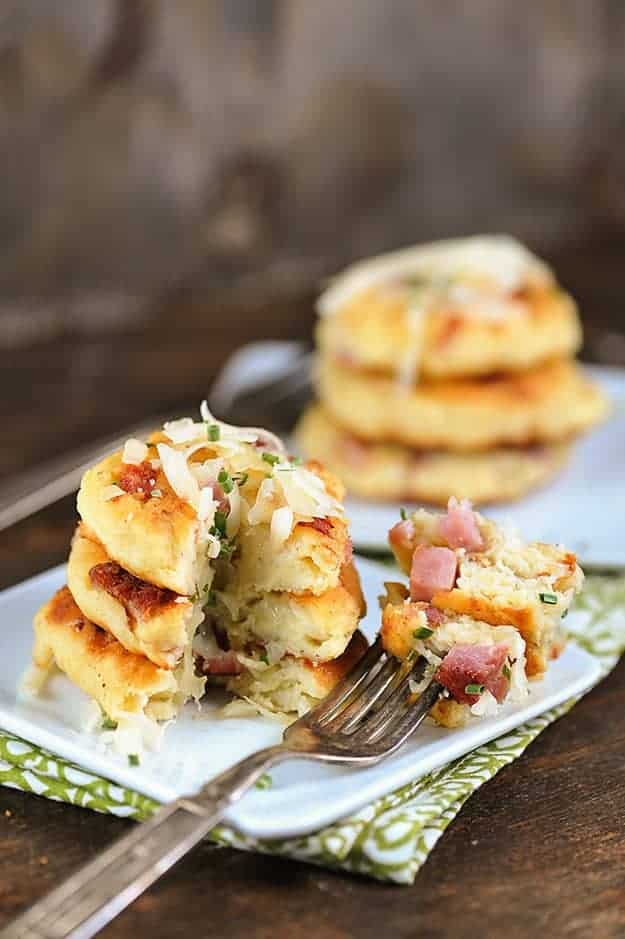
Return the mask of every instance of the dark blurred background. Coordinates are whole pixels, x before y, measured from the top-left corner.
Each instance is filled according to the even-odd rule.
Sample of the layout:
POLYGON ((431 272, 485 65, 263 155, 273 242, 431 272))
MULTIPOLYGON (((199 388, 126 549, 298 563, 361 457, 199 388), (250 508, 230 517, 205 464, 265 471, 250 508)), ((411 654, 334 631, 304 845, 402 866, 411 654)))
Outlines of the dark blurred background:
POLYGON ((622 299, 625 269, 625 3, 617 0, 216 0, 5 0, 0 6, 0 413, 3 420, 0 475, 162 409, 198 401, 232 348, 254 338, 308 336, 313 318, 312 300, 321 280, 351 258, 423 239, 484 231, 510 231, 547 257, 580 302, 587 333, 586 356, 625 363, 622 299))

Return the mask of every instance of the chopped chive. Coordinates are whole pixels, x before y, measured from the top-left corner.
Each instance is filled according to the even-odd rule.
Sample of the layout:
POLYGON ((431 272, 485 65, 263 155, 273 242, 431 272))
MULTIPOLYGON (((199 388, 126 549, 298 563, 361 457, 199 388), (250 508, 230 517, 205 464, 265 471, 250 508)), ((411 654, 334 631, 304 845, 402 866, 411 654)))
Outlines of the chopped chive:
POLYGON ((405 508, 401 506, 400 511, 400 516, 402 520, 407 520, 407 512, 405 508))
POLYGON ((264 663, 265 665, 269 665, 269 660, 266 652, 263 652, 260 656, 260 661, 264 663))
POLYGON ((505 664, 504 665, 502 669, 502 672, 505 678, 509 681, 511 678, 511 670, 509 666, 505 664))
POLYGON ((221 545, 221 549, 219 557, 225 557, 230 558, 236 549, 236 544, 234 540, 224 540, 221 545))
POLYGON ((255 784, 255 788, 262 790, 270 788, 272 785, 272 779, 270 775, 264 772, 258 779, 255 784))
POLYGON ((417 629, 413 632, 414 639, 425 639, 430 637, 434 631, 430 628, 425 626, 417 629))
POLYGON ((280 462, 280 457, 274 454, 267 452, 262 452, 262 459, 266 462, 273 466, 279 462, 280 462))
POLYGON ((561 615, 561 619, 565 619, 568 616, 569 612, 569 608, 565 609, 561 615))
POLYGON ((539 599, 544 603, 550 605, 556 605, 558 601, 557 595, 553 593, 545 593, 541 592, 539 595, 539 599))
POLYGON ((246 472, 243 472, 237 476, 233 477, 235 482, 240 486, 238 487, 243 487, 246 483, 250 475, 246 472))
POLYGON ((216 424, 211 424, 207 426, 207 436, 209 441, 216 441, 220 439, 220 427, 216 424))
POLYGON ((228 494, 232 492, 234 485, 233 481, 228 472, 223 468, 218 475, 218 481, 222 488, 224 493, 228 494))
POLYGON ((221 537, 225 536, 226 531, 227 517, 225 513, 219 510, 215 512, 214 519, 214 528, 216 533, 221 537))
POLYGON ((480 695, 484 690, 484 685, 480 684, 470 683, 465 686, 464 690, 465 694, 470 695, 480 695))
POLYGON ((103 729, 109 730, 113 730, 117 729, 118 723, 107 715, 104 715, 102 721, 101 725, 103 729))
POLYGON ((128 762, 130 766, 135 766, 135 767, 140 765, 140 760, 138 755, 136 754, 129 754, 128 757, 128 762))

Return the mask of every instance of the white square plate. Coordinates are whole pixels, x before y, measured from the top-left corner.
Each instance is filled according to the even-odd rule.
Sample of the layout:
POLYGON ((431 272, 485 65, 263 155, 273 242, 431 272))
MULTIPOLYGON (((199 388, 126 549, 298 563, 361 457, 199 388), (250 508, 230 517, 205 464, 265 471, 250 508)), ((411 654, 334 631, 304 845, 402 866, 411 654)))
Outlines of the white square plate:
MULTIPOLYGON (((562 472, 547 486, 517 502, 479 509, 495 521, 512 524, 522 532, 524 539, 563 544, 577 553, 583 566, 606 567, 625 567, 625 539, 623 535, 625 518, 625 370, 605 367, 587 367, 586 372, 606 391, 613 403, 612 415, 606 423, 575 443, 572 459, 562 472)), ((401 504, 377 503, 348 499, 345 504, 354 544, 362 549, 387 550, 386 532, 399 520, 401 504)))
MULTIPOLYGON (((54 677, 42 698, 19 700, 15 689, 29 661, 34 611, 64 582, 64 568, 55 568, 0 594, 0 727, 47 749, 91 771, 163 802, 188 793, 253 750, 280 741, 281 726, 267 719, 225 719, 218 717, 219 694, 204 703, 201 711, 189 704, 178 720, 167 728, 161 752, 143 755, 140 767, 130 767, 125 759, 98 748, 96 737, 81 730, 81 718, 88 699, 61 674, 54 677)), ((545 679, 534 684, 524 706, 505 704, 498 716, 473 722, 463 729, 451 731, 435 726, 423 726, 413 740, 385 764, 358 770, 293 761, 272 771, 273 787, 250 792, 226 817, 227 822, 247 834, 259 838, 288 837, 314 831, 358 809, 374 799, 441 766, 590 687, 601 675, 596 660, 571 642, 560 659, 552 664, 545 679)), ((390 569, 359 558, 357 562, 370 610, 362 626, 369 639, 375 635, 379 621, 377 598, 390 569)))

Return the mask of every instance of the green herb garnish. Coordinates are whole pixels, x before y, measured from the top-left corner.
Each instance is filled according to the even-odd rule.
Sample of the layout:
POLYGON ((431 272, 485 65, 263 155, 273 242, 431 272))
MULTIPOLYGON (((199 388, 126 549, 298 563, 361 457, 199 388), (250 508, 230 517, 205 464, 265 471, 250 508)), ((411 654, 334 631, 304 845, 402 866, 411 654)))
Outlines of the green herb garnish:
POLYGON ((414 639, 425 639, 430 637, 434 631, 430 628, 426 626, 416 629, 413 633, 414 639))
POLYGON ((504 665, 502 669, 502 672, 505 678, 509 681, 511 678, 511 670, 509 666, 505 664, 504 665))
POLYGON ((222 539, 226 534, 227 514, 219 510, 215 512, 213 523, 213 529, 211 533, 215 534, 222 539))
POLYGON ((280 462, 280 457, 274 454, 267 452, 262 452, 262 459, 269 464, 273 466, 280 462))
POLYGON ((269 660, 266 652, 263 652, 260 656, 260 661, 264 663, 265 665, 269 665, 269 660))
POLYGON ((129 765, 135 767, 140 765, 140 760, 138 755, 136 754, 129 754, 128 757, 128 761, 129 765))
POLYGON ((220 558, 230 558, 234 552, 236 547, 235 541, 222 540, 219 557, 220 558))
POLYGON ((464 690, 465 694, 470 695, 480 695, 484 690, 484 685, 480 684, 470 683, 465 686, 464 690))
POLYGON ((207 426, 207 436, 209 441, 216 441, 220 439, 220 427, 216 424, 211 424, 207 426))
POLYGON ((546 593, 542 592, 538 594, 540 600, 544 603, 550 605, 556 605, 558 601, 557 595, 553 593, 546 593))
POLYGON ((403 507, 401 508, 400 509, 400 516, 403 521, 407 520, 407 513, 406 509, 403 507))
POLYGON ((224 494, 230 494, 234 487, 234 483, 229 473, 223 468, 218 475, 218 482, 222 487, 224 494))
POLYGON ((263 790, 272 787, 272 779, 270 775, 264 772, 258 779, 255 784, 255 788, 263 790))
POLYGON ((108 730, 116 730, 119 724, 105 713, 103 713, 101 728, 108 730))
POLYGON ((233 477, 234 481, 240 486, 238 487, 243 487, 246 483, 250 475, 246 472, 242 472, 242 473, 233 477))

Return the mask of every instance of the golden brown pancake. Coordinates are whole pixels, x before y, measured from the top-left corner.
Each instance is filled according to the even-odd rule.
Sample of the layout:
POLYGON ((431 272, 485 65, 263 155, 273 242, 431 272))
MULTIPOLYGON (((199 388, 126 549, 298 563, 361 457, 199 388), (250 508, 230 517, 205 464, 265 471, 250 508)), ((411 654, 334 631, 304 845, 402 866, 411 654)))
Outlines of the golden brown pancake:
POLYGON ((63 587, 37 614, 34 621, 35 641, 33 652, 33 664, 43 673, 48 673, 54 664, 99 705, 112 720, 119 720, 129 715, 144 715, 157 719, 168 719, 176 713, 175 699, 177 684, 172 672, 159 668, 145 657, 128 652, 110 633, 101 629, 87 619, 76 604, 68 587, 63 587))
POLYGON ((419 501, 445 506, 452 495, 469 499, 476 504, 500 502, 516 499, 548 481, 565 464, 571 448, 566 444, 551 444, 527 448, 501 447, 483 451, 458 453, 440 450, 421 450, 390 443, 378 443, 358 438, 338 425, 321 404, 310 406, 301 418, 296 431, 297 446, 306 456, 323 458, 330 469, 341 477, 351 495, 378 501, 419 501))
MULTIPOLYGON (((154 471, 152 492, 158 492, 158 499, 142 492, 124 492, 110 499, 111 486, 118 485, 125 469, 119 452, 104 460, 85 474, 78 497, 78 510, 87 527, 104 546, 110 558, 139 578, 182 595, 193 596, 206 577, 200 521, 190 505, 175 494, 161 468, 154 471)), ((295 525, 290 535, 279 551, 271 547, 269 523, 248 525, 243 518, 237 538, 238 553, 242 576, 259 591, 278 590, 321 593, 338 584, 341 568, 352 547, 345 519, 337 515, 315 525, 313 519, 306 519, 295 525)), ((324 484, 327 492, 340 502, 343 492, 342 485, 317 463, 312 463, 309 470, 324 484)), ((263 472, 250 473, 241 493, 252 505, 269 465, 265 464, 263 472)))
POLYGON ((545 361, 574 355, 581 343, 581 331, 574 300, 557 286, 550 270, 513 239, 491 236, 418 246, 357 263, 336 278, 319 300, 320 319, 316 341, 325 357, 349 363, 354 367, 396 374, 408 364, 423 379, 451 378, 533 368, 545 361))
POLYGON ((596 424, 607 415, 608 405, 603 392, 587 379, 576 364, 565 361, 548 363, 528 372, 479 380, 442 381, 405 388, 390 378, 343 367, 326 358, 319 362, 318 379, 320 397, 334 420, 355 435, 365 440, 391 442, 422 449, 443 449, 457 451, 474 451, 505 446, 527 446, 533 444, 565 441, 596 424))
POLYGON ((144 655, 161 668, 172 669, 180 661, 185 646, 189 640, 189 629, 194 613, 194 602, 170 591, 138 579, 113 562, 102 545, 82 524, 78 526, 72 544, 68 565, 68 585, 74 598, 87 618, 116 637, 128 651, 144 655))

